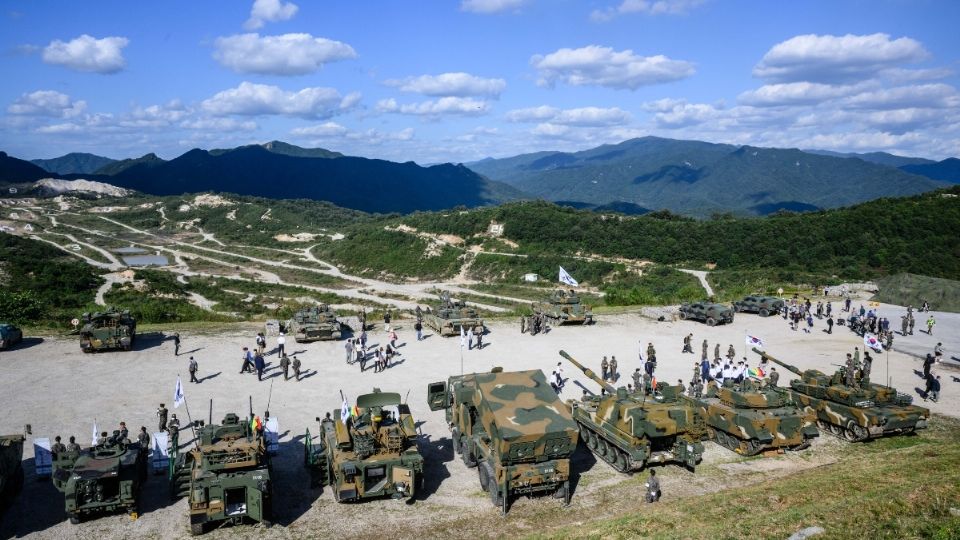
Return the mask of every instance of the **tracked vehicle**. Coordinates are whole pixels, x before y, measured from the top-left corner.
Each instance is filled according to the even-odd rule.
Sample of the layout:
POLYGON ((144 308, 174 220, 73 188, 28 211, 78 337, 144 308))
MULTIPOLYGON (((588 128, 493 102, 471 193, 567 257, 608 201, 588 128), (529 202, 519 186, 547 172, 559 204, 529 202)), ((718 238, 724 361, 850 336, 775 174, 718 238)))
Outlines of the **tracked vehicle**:
POLYGON ((128 310, 121 310, 111 307, 106 312, 84 313, 81 319, 83 326, 78 330, 81 340, 80 344, 83 352, 88 353, 104 350, 117 349, 128 351, 132 348, 135 338, 136 322, 128 310))
POLYGON ((588 397, 580 401, 572 400, 568 401, 574 421, 578 424, 581 438, 592 452, 619 472, 628 473, 651 464, 675 462, 693 470, 702 457, 704 448, 701 442, 708 434, 698 407, 679 399, 682 388, 660 383, 653 397, 638 393, 629 394, 624 387, 615 388, 602 380, 590 369, 582 365, 563 350, 560 354, 606 391, 606 395, 588 397))
POLYGON ((390 497, 411 500, 422 490, 424 461, 419 452, 415 424, 407 404, 402 403, 398 393, 385 393, 376 388, 372 393, 358 396, 355 409, 344 416, 340 411, 334 411, 321 420, 319 438, 314 442, 308 429, 305 439, 305 465, 310 469, 312 484, 331 486, 336 502, 347 502, 379 497, 390 497))
POLYGON ((512 497, 524 494, 550 493, 568 503, 570 496, 570 457, 576 448, 579 433, 577 425, 540 370, 504 373, 499 367, 488 373, 477 373, 451 377, 445 382, 431 383, 428 387, 428 401, 431 411, 444 409, 454 449, 468 468, 477 467, 481 487, 504 515, 507 511, 512 497))
POLYGON ((292 334, 297 343, 313 342, 319 340, 338 340, 342 334, 342 325, 337 319, 335 312, 326 304, 299 309, 287 323, 286 328, 288 332, 292 334))
POLYGON ((483 320, 474 308, 468 307, 464 301, 451 298, 448 292, 444 291, 440 295, 441 302, 437 308, 424 313, 424 324, 437 332, 444 337, 459 335, 462 327, 464 331, 472 330, 474 334, 482 334, 485 330, 483 320))
POLYGON ((590 306, 581 303, 579 296, 572 290, 568 291, 558 289, 546 301, 534 302, 530 305, 535 314, 543 313, 554 325, 571 324, 592 324, 593 316, 590 306))
POLYGON ((801 377, 791 381, 789 390, 794 401, 816 416, 818 428, 851 442, 856 442, 888 435, 911 433, 918 429, 925 429, 931 413, 928 409, 912 404, 912 396, 900 393, 894 388, 869 382, 861 376, 854 386, 846 386, 846 368, 842 367, 832 375, 827 375, 817 370, 803 370, 779 360, 754 347, 754 352, 801 377))

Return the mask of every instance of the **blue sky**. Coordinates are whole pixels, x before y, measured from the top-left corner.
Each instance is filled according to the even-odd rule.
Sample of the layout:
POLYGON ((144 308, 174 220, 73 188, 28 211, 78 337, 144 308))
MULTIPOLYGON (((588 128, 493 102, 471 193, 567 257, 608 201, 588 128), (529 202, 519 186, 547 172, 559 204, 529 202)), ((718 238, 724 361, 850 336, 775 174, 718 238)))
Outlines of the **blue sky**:
POLYGON ((877 150, 935 158, 960 155, 960 32, 960 2, 927 0, 766 2, 722 0, 467 0, 402 2, 223 0, 149 2, 8 0, 0 6, 0 149, 22 158, 52 157, 76 150, 118 158, 135 157, 151 151, 170 159, 192 148, 222 148, 279 139, 303 146, 319 146, 354 155, 423 163, 472 160, 543 150, 578 150, 646 135, 764 146, 812 148, 861 152, 877 150))

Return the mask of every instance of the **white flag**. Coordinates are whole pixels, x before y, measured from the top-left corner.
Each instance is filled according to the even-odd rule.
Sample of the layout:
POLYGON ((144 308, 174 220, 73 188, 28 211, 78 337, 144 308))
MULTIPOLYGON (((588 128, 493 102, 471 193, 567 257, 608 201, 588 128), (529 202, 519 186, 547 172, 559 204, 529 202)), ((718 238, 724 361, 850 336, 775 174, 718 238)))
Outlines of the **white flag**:
POLYGON ((763 341, 759 338, 751 335, 747 335, 745 339, 746 346, 749 348, 754 348, 763 349, 763 341))
POLYGON ((578 282, 561 266, 559 269, 559 282, 576 287, 578 286, 578 282))
POLYGON ((465 347, 466 345, 466 337, 465 333, 464 328, 462 325, 460 328, 460 344, 461 348, 465 347))
POLYGON ((178 375, 175 388, 174 395, 174 407, 177 408, 185 401, 185 397, 180 376, 178 375))
POLYGON ((344 397, 342 404, 340 413, 341 415, 341 421, 345 424, 350 415, 349 406, 347 401, 344 397))
POLYGON ((91 445, 94 446, 98 443, 97 442, 99 435, 99 430, 97 425, 96 420, 94 421, 92 432, 92 440, 91 445))

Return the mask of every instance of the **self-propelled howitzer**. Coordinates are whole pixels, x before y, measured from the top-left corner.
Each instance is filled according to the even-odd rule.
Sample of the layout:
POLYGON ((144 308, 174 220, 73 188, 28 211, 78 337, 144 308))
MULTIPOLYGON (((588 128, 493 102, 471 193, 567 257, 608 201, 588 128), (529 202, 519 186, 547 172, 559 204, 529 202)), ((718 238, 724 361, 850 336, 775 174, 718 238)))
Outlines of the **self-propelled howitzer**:
POLYGON ((754 347, 753 351, 762 357, 783 367, 801 378, 791 381, 789 390, 797 404, 816 414, 818 427, 823 430, 852 442, 860 441, 892 434, 910 433, 927 427, 928 409, 912 404, 912 397, 898 392, 895 388, 869 382, 863 375, 855 378, 854 386, 847 386, 846 367, 842 367, 831 376, 814 369, 803 370, 779 360, 754 347))
POLYGON ((629 393, 622 387, 615 389, 564 351, 560 354, 606 391, 606 395, 585 397, 580 401, 568 400, 572 416, 579 426, 581 438, 592 452, 612 466, 617 471, 627 473, 642 468, 651 463, 677 462, 692 470, 701 458, 704 448, 701 442, 707 435, 706 427, 697 407, 679 399, 681 388, 660 384, 652 397, 641 393, 629 393))

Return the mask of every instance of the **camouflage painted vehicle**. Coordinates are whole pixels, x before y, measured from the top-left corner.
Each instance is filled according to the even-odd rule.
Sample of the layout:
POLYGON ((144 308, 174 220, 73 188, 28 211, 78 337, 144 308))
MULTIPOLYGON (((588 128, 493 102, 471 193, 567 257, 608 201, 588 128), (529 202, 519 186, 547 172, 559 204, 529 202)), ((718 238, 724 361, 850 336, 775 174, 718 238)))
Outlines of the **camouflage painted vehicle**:
POLYGON ((437 332, 444 337, 459 335, 461 327, 466 331, 472 329, 475 335, 485 332, 484 323, 475 309, 467 306, 465 302, 461 300, 451 299, 449 293, 445 291, 440 294, 441 304, 435 309, 429 309, 424 315, 424 324, 437 332))
POLYGON ((253 427, 254 416, 242 421, 235 413, 228 413, 220 424, 200 425, 197 446, 184 453, 180 453, 176 443, 172 444, 170 477, 172 498, 188 497, 191 535, 203 534, 207 523, 221 525, 227 523, 240 524, 246 521, 255 521, 271 526, 273 490, 270 459, 261 433, 253 427))
POLYGON ((5 323, 0 323, 0 350, 7 349, 22 341, 23 337, 22 330, 14 325, 5 323))
POLYGON ((431 411, 444 409, 454 449, 462 458, 467 467, 477 467, 481 488, 489 493, 492 502, 506 514, 512 496, 524 494, 549 493, 569 504, 570 496, 570 457, 576 449, 579 431, 569 412, 548 383, 541 370, 504 373, 499 367, 489 372, 449 377, 447 382, 431 383, 428 387, 428 401, 431 411))
POLYGON ((342 333, 342 325, 337 319, 335 312, 327 304, 299 309, 286 324, 286 331, 293 335, 297 343, 311 342, 319 340, 336 340, 340 338, 342 333))
POLYGON ((682 304, 679 309, 679 318, 682 320, 696 320, 705 322, 709 326, 714 326, 719 323, 732 323, 734 319, 734 311, 731 307, 721 304, 713 303, 706 301, 701 302, 687 303, 682 304))
POLYGON ((768 296, 746 296, 741 300, 733 302, 733 311, 740 312, 756 313, 763 317, 778 314, 784 307, 784 301, 780 298, 768 296))
POLYGON ((55 455, 52 465, 52 480, 55 487, 65 495, 65 509, 73 525, 90 516, 126 510, 132 517, 137 517, 139 510, 139 498, 141 485, 146 479, 147 453, 138 443, 132 443, 127 439, 121 439, 118 430, 103 443, 79 452, 65 452, 55 455))
POLYGON ((580 298, 573 290, 565 291, 557 288, 549 299, 530 304, 534 314, 543 313, 554 325, 569 324, 592 324, 593 316, 589 306, 582 304, 580 298))
MULTIPOLYGON (((25 434, 17 434, 0 436, 0 512, 21 491, 24 483, 24 471, 22 465, 23 446, 25 439, 25 434)), ((26 426, 25 433, 30 433, 30 427, 26 426)))
POLYGON ((789 391, 796 403, 815 415, 820 429, 852 442, 862 441, 889 435, 910 433, 926 428, 930 413, 928 409, 912 404, 912 396, 900 393, 894 388, 860 379, 854 386, 846 386, 846 367, 842 367, 831 376, 814 369, 802 371, 796 367, 781 361, 758 349, 752 349, 756 353, 801 377, 791 381, 789 391))
POLYGON ((660 383, 654 396, 649 397, 641 393, 629 394, 624 387, 615 388, 602 380, 590 369, 582 365, 565 352, 560 350, 560 355, 576 366, 589 378, 606 390, 606 395, 587 397, 581 401, 568 400, 573 419, 579 425, 581 438, 592 452, 619 472, 628 473, 651 464, 675 462, 683 465, 692 471, 701 458, 704 448, 701 442, 707 435, 706 427, 697 407, 679 399, 683 388, 660 383))
POLYGON ((790 393, 783 389, 767 386, 761 388, 758 382, 747 379, 741 384, 719 386, 714 382, 709 382, 703 398, 683 397, 689 402, 699 407, 709 429, 711 438, 719 444, 742 455, 750 456, 769 450, 797 450, 809 447, 810 439, 819 435, 815 422, 815 414, 799 408, 793 403, 790 393))
POLYGON ((411 500, 422 490, 424 461, 418 449, 415 423, 407 404, 402 402, 398 393, 383 393, 376 387, 372 393, 359 396, 356 401, 356 415, 349 412, 345 422, 341 417, 341 411, 334 411, 323 419, 317 418, 320 423, 320 433, 317 441, 313 440, 308 429, 305 439, 305 465, 310 469, 312 485, 330 485, 337 503, 380 497, 411 500))
POLYGON ((81 338, 81 349, 86 353, 111 349, 120 349, 128 351, 132 348, 135 339, 136 321, 126 309, 122 311, 111 307, 106 312, 84 313, 81 320, 83 325, 78 332, 81 338))

